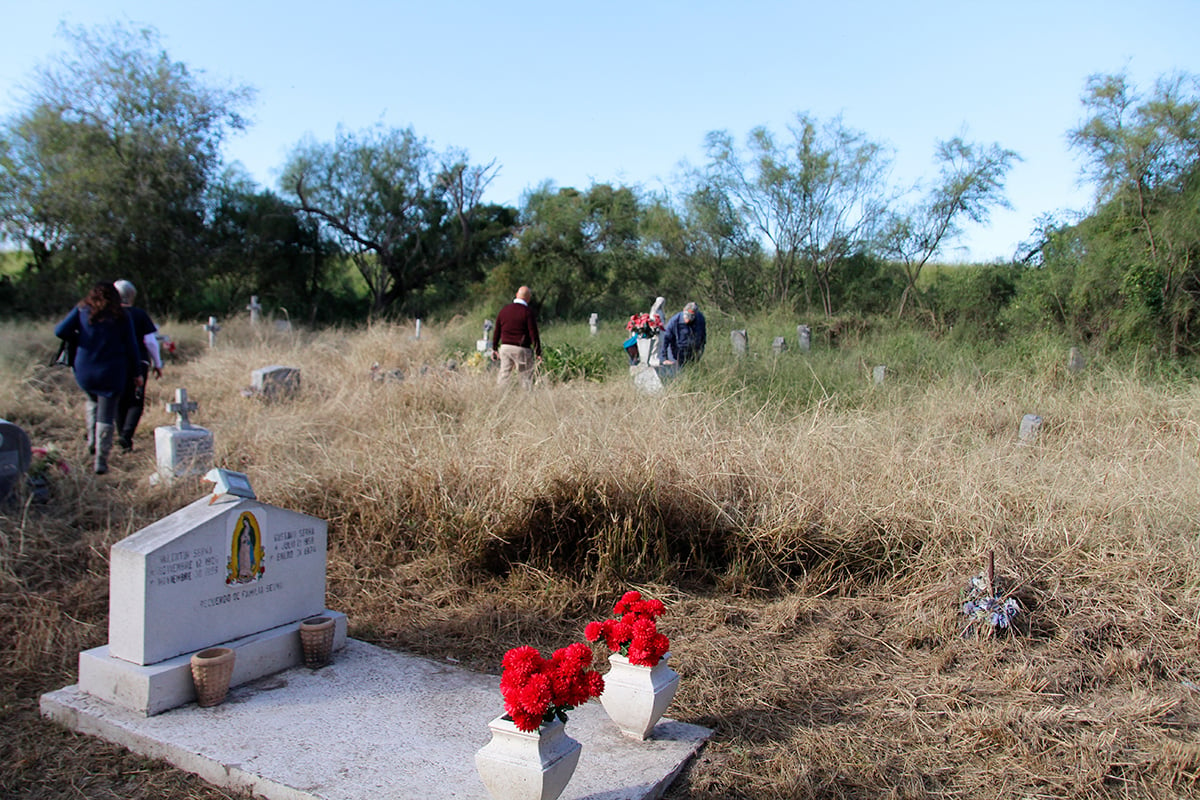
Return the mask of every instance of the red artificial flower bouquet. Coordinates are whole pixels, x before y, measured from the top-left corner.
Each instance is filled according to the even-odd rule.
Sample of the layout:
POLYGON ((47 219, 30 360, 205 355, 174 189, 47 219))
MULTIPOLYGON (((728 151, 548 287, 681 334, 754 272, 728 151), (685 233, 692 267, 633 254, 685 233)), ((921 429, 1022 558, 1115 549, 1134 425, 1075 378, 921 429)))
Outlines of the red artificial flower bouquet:
POLYGON ((631 315, 627 327, 627 331, 641 338, 651 338, 664 328, 659 316, 652 316, 647 313, 631 315))
POLYGON ((638 591, 630 591, 625 593, 615 605, 613 611, 614 617, 598 622, 589 622, 585 628, 585 638, 591 642, 603 640, 611 651, 626 656, 631 664, 651 667, 656 666, 669 649, 669 641, 665 634, 658 633, 656 619, 664 613, 665 607, 661 600, 643 598, 638 591))
POLYGON ((542 658, 538 650, 528 645, 509 650, 502 660, 503 669, 500 685, 507 714, 519 730, 531 732, 557 718, 565 723, 567 712, 595 697, 599 697, 605 687, 602 676, 590 667, 593 656, 591 648, 582 642, 576 642, 557 651, 549 659, 542 658))

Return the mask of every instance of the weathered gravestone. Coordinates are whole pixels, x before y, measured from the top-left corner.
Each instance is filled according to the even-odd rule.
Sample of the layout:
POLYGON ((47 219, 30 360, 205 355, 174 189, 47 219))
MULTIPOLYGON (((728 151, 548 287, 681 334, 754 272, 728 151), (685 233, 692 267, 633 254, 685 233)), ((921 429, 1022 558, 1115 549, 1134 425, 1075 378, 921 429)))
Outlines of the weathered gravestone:
POLYGON ((301 383, 301 372, 299 368, 276 365, 259 368, 252 372, 252 390, 268 400, 280 400, 295 396, 299 391, 301 383))
POLYGON ((589 327, 590 335, 595 336, 598 332, 598 313, 591 313, 589 319, 589 327))
POLYGON ((32 451, 30 439, 24 430, 13 423, 0 419, 0 502, 4 501, 15 489, 32 463, 32 451))
POLYGON ((876 385, 882 385, 885 381, 887 369, 885 365, 876 365, 873 370, 873 380, 876 385))
POLYGON ((1085 368, 1086 363, 1082 354, 1078 347, 1071 347, 1068 356, 1068 368, 1070 372, 1075 373, 1081 372, 1085 368))
POLYGON ((748 334, 745 329, 731 331, 731 340, 733 351, 736 356, 745 356, 748 350, 748 334))
POLYGON ((809 352, 811 348, 811 330, 810 326, 801 324, 797 326, 797 334, 799 349, 802 352, 809 352))
POLYGON ((149 716, 194 700, 189 661, 192 653, 218 645, 236 650, 232 686, 304 663, 298 623, 317 614, 336 619, 335 648, 345 644, 346 616, 325 609, 327 522, 251 499, 227 494, 206 496, 117 543, 111 547, 108 644, 79 654, 79 689, 101 699, 149 716))
POLYGON ((186 388, 178 388, 175 393, 175 401, 166 404, 166 411, 177 415, 176 425, 156 427, 155 434, 157 471, 155 478, 169 482, 180 477, 205 474, 213 465, 214 451, 214 441, 212 431, 191 424, 189 415, 198 408, 198 404, 188 399, 186 388))
POLYGON ((1027 414, 1022 417, 1019 429, 1019 442, 1023 444, 1030 444, 1036 441, 1043 423, 1043 417, 1033 414, 1027 414))
POLYGON ((787 350, 787 343, 785 337, 780 336, 773 339, 772 346, 773 353, 777 355, 781 354, 787 350))
POLYGON ((658 394, 663 388, 663 383, 659 375, 658 369, 647 364, 643 363, 631 367, 635 388, 646 394, 658 394))
POLYGON ((476 346, 477 352, 484 354, 489 352, 491 348, 491 332, 494 328, 494 322, 490 319, 485 319, 483 323, 483 335, 481 339, 476 341, 476 346))

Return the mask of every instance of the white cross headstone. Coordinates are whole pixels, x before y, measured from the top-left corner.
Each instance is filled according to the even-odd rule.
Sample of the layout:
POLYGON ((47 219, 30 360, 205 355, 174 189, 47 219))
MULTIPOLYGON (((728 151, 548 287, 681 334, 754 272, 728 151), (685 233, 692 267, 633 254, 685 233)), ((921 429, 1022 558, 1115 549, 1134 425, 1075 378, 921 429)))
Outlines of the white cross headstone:
POLYGON ((734 354, 737 356, 745 356, 748 350, 748 334, 745 329, 731 331, 731 340, 734 354))
POLYGON ((421 333, 421 321, 418 317, 415 322, 415 339, 419 340, 421 333))
POLYGON ((176 389, 174 402, 166 403, 166 411, 177 416, 175 425, 156 427, 155 433, 157 471, 151 480, 171 482, 178 478, 203 474, 213 467, 214 441, 212 431, 192 424, 189 415, 198 409, 197 403, 188 399, 186 388, 176 389))
POLYGON ((885 365, 876 365, 873 370, 873 380, 876 385, 882 385, 885 381, 886 373, 887 369, 885 365))
POLYGON ((801 324, 797 326, 797 334, 800 352, 809 352, 811 347, 811 330, 810 326, 801 324))
POLYGON ((589 319, 589 325, 590 335, 594 336, 597 335, 598 329, 598 313, 591 313, 589 319))
POLYGON ((215 316, 210 316, 207 323, 202 327, 208 334, 208 339, 210 348, 215 347, 216 343, 216 334, 221 328, 219 325, 215 316))
POLYGON ((253 370, 252 375, 252 389, 267 400, 279 400, 295 396, 299 391, 301 384, 301 370, 298 368, 279 365, 273 365, 253 370))
POLYGON ((32 449, 29 436, 22 428, 6 420, 0 419, 0 502, 4 501, 14 489, 32 463, 32 449))
POLYGON ((247 308, 250 312, 250 321, 252 326, 256 326, 259 321, 259 316, 262 310, 262 308, 257 295, 252 295, 250 303, 247 308))
POLYGON ((345 616, 325 609, 327 525, 322 519, 272 506, 251 498, 227 494, 217 502, 207 495, 135 533, 111 547, 108 644, 79 654, 80 690, 148 717, 195 699, 189 665, 191 653, 221 645, 235 650, 234 685, 299 665, 303 661, 298 632, 300 621, 315 615, 332 616, 336 619, 335 648, 345 643, 345 616))
POLYGON ((483 323, 483 335, 481 339, 477 341, 476 348, 479 353, 487 353, 490 349, 490 336, 491 332, 494 328, 494 322, 490 319, 485 319, 483 323))

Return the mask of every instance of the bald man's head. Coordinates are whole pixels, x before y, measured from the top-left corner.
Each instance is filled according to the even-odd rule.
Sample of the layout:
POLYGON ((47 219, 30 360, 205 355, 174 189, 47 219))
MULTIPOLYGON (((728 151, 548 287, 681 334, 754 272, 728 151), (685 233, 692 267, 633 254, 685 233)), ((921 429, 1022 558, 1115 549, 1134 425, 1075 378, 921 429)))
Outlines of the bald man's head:
POLYGON ((516 297, 528 303, 532 298, 532 290, 527 286, 521 286, 516 293, 516 297))

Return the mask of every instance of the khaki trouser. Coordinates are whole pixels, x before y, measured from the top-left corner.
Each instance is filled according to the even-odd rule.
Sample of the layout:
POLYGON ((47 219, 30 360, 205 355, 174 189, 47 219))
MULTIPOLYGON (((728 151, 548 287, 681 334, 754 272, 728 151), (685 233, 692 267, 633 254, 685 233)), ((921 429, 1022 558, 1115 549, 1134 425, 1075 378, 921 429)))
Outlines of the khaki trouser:
POLYGON ((535 361, 533 349, 513 345, 501 344, 498 351, 500 366, 497 382, 498 386, 506 384, 513 370, 517 371, 520 376, 523 387, 527 389, 532 387, 533 377, 533 369, 535 361))

